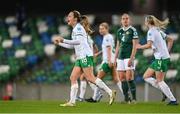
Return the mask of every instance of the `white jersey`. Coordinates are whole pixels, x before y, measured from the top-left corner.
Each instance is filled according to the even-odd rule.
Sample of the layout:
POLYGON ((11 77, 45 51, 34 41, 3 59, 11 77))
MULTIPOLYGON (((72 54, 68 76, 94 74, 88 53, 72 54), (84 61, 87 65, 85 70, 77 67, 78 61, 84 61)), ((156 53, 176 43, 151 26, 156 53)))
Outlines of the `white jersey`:
POLYGON ((75 54, 77 58, 77 59, 81 59, 86 57, 87 56, 93 56, 93 54, 92 50, 89 45, 88 42, 87 38, 88 36, 83 26, 79 23, 73 28, 72 32, 71 37, 73 40, 78 40, 80 41, 80 45, 74 45, 75 50, 75 54))
POLYGON ((154 52, 154 55, 155 59, 165 59, 170 58, 170 57, 167 46, 166 41, 166 39, 167 35, 162 31, 158 28, 156 27, 152 27, 154 28, 149 29, 147 35, 147 41, 152 41, 152 48, 154 52))
POLYGON ((114 63, 114 48, 115 44, 114 43, 114 39, 112 35, 110 34, 106 34, 108 35, 103 36, 102 48, 103 62, 106 62, 107 64, 108 60, 107 50, 107 46, 111 46, 111 50, 112 48, 111 53, 111 62, 114 63))

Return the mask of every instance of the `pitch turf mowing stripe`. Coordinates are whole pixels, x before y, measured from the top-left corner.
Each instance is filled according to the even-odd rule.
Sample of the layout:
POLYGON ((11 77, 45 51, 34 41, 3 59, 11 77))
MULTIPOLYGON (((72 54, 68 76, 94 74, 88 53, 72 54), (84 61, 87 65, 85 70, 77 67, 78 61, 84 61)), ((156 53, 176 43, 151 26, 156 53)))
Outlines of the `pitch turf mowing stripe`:
MULTIPOLYGON (((0 113, 1 114, 93 114, 91 113, 65 113, 61 112, 63 113, 0 113)), ((180 114, 178 113, 125 113, 126 114, 180 114)), ((119 114, 119 113, 93 113, 94 114, 119 114)), ((120 113, 121 114, 125 114, 124 113, 120 113)))
POLYGON ((0 113, 42 113, 42 114, 45 113, 72 113, 70 114, 85 113, 102 114, 125 113, 150 113, 148 114, 155 113, 180 113, 180 106, 168 106, 164 103, 153 102, 145 103, 130 104, 125 104, 115 103, 111 106, 107 105, 109 104, 105 102, 96 103, 78 102, 76 107, 59 107, 59 104, 63 102, 55 101, 9 101, 5 102, 1 101, 0 104, 0 113))

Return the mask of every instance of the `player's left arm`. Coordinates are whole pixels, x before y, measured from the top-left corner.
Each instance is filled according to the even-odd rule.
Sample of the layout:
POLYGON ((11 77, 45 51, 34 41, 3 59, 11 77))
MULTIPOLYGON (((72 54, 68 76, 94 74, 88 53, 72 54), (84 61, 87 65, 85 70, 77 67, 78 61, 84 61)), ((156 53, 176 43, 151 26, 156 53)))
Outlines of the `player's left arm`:
POLYGON ((130 59, 128 62, 128 67, 132 66, 132 63, 135 57, 135 55, 137 51, 136 45, 137 45, 139 40, 138 39, 138 34, 136 30, 137 29, 133 29, 133 35, 132 46, 132 50, 131 54, 130 59))
POLYGON ((136 38, 137 39, 133 39, 132 43, 133 42, 132 54, 131 52, 131 54, 130 59, 134 59, 135 56, 137 51, 136 46, 137 45, 139 40, 136 38))
POLYGON ((171 38, 169 35, 166 36, 167 42, 168 51, 170 52, 172 48, 173 44, 174 40, 173 42, 172 36, 171 38))
POLYGON ((131 41, 133 42, 133 46, 131 54, 130 59, 128 63, 128 66, 131 66, 132 64, 133 59, 134 60, 137 50, 136 45, 137 45, 139 40, 137 39, 139 38, 135 38, 131 41))

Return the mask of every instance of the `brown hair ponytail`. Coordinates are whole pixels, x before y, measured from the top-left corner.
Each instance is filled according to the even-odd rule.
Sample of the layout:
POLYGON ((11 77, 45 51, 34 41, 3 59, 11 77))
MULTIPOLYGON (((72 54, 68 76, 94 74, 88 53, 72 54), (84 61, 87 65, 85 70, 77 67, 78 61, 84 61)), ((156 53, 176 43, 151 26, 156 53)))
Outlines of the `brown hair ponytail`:
POLYGON ((86 31, 89 35, 93 33, 94 31, 91 29, 90 24, 88 20, 88 17, 86 15, 82 15, 81 17, 81 21, 80 22, 86 31))

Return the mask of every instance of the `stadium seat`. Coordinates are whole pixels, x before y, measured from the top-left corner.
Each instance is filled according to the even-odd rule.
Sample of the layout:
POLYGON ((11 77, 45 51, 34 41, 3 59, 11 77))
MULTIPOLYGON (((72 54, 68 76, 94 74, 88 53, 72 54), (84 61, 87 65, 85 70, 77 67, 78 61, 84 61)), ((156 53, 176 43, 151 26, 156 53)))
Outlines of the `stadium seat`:
POLYGON ((173 38, 174 42, 175 41, 179 39, 179 34, 175 33, 170 33, 169 36, 173 38))
POLYGON ((51 36, 46 32, 44 32, 40 34, 41 40, 41 41, 44 45, 52 43, 51 40, 51 36))
POLYGON ((22 49, 18 49, 20 50, 16 50, 15 55, 16 58, 22 58, 26 56, 26 50, 22 49))
POLYGON ((58 31, 61 36, 66 38, 67 37, 70 35, 70 31, 68 26, 66 25, 61 25, 58 27, 58 31))
POLYGON ((26 35, 28 34, 24 35, 21 37, 21 42, 25 44, 28 43, 30 43, 32 39, 32 36, 30 35, 26 35))
POLYGON ((16 24, 17 20, 16 20, 15 16, 9 16, 5 18, 5 23, 10 26, 16 24))
POLYGON ((37 65, 38 60, 38 56, 36 55, 29 55, 26 59, 28 66, 31 67, 35 65, 36 63, 37 65))
MULTIPOLYGON (((59 46, 55 46, 52 44, 52 40, 55 35, 60 35, 66 38, 70 38, 71 29, 67 24, 64 17, 50 16, 47 15, 43 16, 31 17, 27 19, 27 24, 24 29, 27 29, 25 33, 17 29, 17 24, 15 16, 5 17, 5 19, 0 19, 0 39, 1 43, 0 50, 0 65, 9 65, 9 71, 4 73, 0 74, 0 80, 7 81, 12 78, 20 75, 19 73, 22 68, 26 69, 29 73, 25 74, 26 76, 22 75, 23 77, 22 79, 24 83, 50 83, 48 84, 57 83, 63 83, 68 82, 71 71, 75 61, 72 50, 67 50, 59 46), (42 60, 41 64, 37 61, 42 60)), ((166 31, 175 41, 172 49, 171 58, 171 64, 169 68, 175 71, 169 70, 166 77, 174 77, 176 73, 175 79, 180 82, 180 68, 179 64, 180 42, 179 36, 180 28, 180 23, 178 15, 173 15, 170 19, 172 20, 166 31)), ((143 82, 142 76, 145 71, 151 62, 152 58, 153 51, 150 49, 146 50, 139 50, 136 55, 135 65, 136 63, 135 78, 136 82, 139 83, 143 82)), ((146 36, 147 29, 143 26, 139 24, 132 25, 137 29, 141 45, 147 43, 146 36)), ((120 26, 119 23, 119 15, 114 14, 109 21, 113 23, 109 25, 111 33, 115 36, 116 33, 120 26)), ((97 31, 93 36, 95 42, 101 51, 102 38, 97 31)), ((98 17, 95 15, 88 15, 90 19, 90 23, 94 26, 96 31, 99 25, 95 22, 98 17)), ((101 56, 96 59, 97 63, 96 70, 97 70, 101 61, 101 56)), ((139 23, 140 21, 136 15, 136 17, 132 16, 137 20, 135 23, 139 23)), ((111 80, 111 77, 108 77, 104 80, 111 80)))
POLYGON ((0 74, 7 73, 9 72, 10 68, 10 66, 8 65, 0 65, 0 74))
POLYGON ((44 51, 47 56, 51 56, 55 55, 55 51, 56 47, 54 44, 48 44, 44 46, 44 51))
POLYGON ((16 38, 12 38, 13 42, 13 46, 16 47, 18 47, 22 45, 21 40, 19 37, 14 37, 16 38))
POLYGON ((180 57, 180 54, 178 53, 171 53, 170 56, 170 60, 173 61, 178 61, 180 57))
POLYGON ((63 62, 58 60, 54 60, 52 64, 52 69, 54 72, 58 72, 64 70, 64 63, 63 62))
POLYGON ((166 74, 166 79, 176 78, 175 77, 177 76, 178 72, 178 70, 172 69, 174 70, 170 69, 172 70, 168 70, 166 74))
POLYGON ((13 41, 9 39, 10 40, 4 40, 2 43, 2 47, 5 48, 11 48, 13 44, 13 41))
POLYGON ((153 54, 153 50, 151 49, 146 49, 143 51, 143 55, 146 57, 152 56, 153 54))

